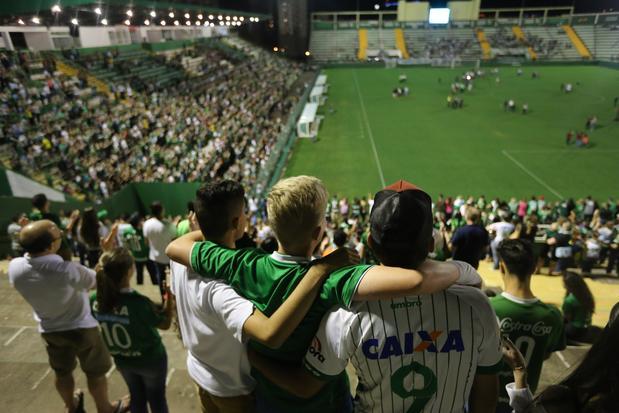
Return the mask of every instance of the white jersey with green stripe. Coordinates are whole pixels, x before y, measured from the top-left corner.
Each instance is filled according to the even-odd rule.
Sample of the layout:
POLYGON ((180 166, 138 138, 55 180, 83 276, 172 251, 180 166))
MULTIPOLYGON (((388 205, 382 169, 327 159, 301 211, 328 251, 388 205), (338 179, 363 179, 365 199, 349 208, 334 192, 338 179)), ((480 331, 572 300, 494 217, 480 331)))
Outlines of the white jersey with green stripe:
MULTIPOLYGON (((431 295, 415 296, 397 299, 357 303, 353 309, 334 309, 324 317, 321 326, 306 355, 305 367, 323 381, 342 372, 350 359, 356 370, 359 380, 355 412, 427 412, 462 412, 468 400, 475 374, 499 372, 501 365, 500 335, 496 316, 486 296, 479 289, 456 285, 443 292, 431 295)), ((475 271, 469 264, 455 261, 462 271, 475 271)))

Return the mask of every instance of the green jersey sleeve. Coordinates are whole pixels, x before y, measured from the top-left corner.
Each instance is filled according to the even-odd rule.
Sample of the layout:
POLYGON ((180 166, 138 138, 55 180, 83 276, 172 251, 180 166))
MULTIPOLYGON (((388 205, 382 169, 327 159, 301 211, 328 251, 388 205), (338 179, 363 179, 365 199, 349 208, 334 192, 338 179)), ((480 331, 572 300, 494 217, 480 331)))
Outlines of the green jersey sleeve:
POLYGON ((239 274, 239 269, 251 267, 254 260, 258 257, 267 254, 256 249, 250 248, 233 250, 208 241, 194 243, 190 256, 191 269, 204 277, 220 279, 229 284, 235 276, 239 274))
POLYGON ((350 308, 358 286, 363 277, 373 265, 359 265, 355 266, 345 267, 335 271, 327 278, 323 285, 320 297, 332 306, 342 306, 346 308, 350 308))

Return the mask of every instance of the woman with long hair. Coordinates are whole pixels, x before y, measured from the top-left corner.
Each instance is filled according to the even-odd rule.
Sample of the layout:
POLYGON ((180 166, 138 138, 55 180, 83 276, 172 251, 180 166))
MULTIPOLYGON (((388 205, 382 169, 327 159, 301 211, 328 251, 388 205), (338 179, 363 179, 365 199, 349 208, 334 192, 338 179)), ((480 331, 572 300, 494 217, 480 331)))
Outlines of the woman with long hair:
POLYGON ((96 211, 92 208, 86 208, 81 215, 78 230, 78 240, 85 247, 87 264, 91 269, 96 265, 101 254, 101 241, 110 233, 99 221, 96 211))
POLYGON ((562 309, 564 315, 565 325, 565 330, 568 340, 581 340, 586 334, 591 324, 592 315, 595 311, 595 300, 590 290, 582 277, 576 273, 568 271, 563 277, 564 285, 566 289, 566 295, 563 302, 562 309))
POLYGON ((171 325, 173 303, 168 293, 163 305, 163 309, 159 309, 146 297, 131 289, 130 282, 135 272, 134 260, 130 252, 124 248, 116 248, 102 255, 96 268, 97 292, 91 298, 94 314, 101 326, 102 334, 117 367, 127 384, 131 396, 130 411, 134 413, 147 413, 149 404, 152 413, 169 413, 165 394, 167 367, 167 354, 157 329, 167 330, 171 325))

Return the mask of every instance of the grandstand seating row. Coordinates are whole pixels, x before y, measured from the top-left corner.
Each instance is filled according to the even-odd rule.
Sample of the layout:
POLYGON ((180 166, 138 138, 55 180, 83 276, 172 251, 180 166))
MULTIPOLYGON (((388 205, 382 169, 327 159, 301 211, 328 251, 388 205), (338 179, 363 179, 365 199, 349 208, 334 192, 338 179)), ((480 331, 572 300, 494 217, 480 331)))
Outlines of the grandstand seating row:
MULTIPOLYGON (((482 49, 474 28, 427 28, 403 29, 407 52, 414 58, 438 58, 453 54, 453 49, 457 49, 454 58, 465 60, 479 59, 483 57, 482 49), (452 45, 452 50, 441 53, 435 51, 447 45, 452 45)), ((564 28, 560 26, 514 26, 513 30, 525 36, 520 47, 531 58, 542 60, 565 61, 580 60, 587 55, 580 52, 564 28)), ((309 48, 315 61, 349 61, 356 60, 359 43, 358 30, 312 30, 309 48)), ((617 27, 598 25, 578 25, 573 27, 576 38, 580 38, 593 58, 601 60, 614 60, 619 58, 619 31, 617 27)), ((366 29, 368 50, 398 50, 395 29, 379 29, 366 29)), ((490 39, 499 32, 507 30, 511 36, 511 27, 484 27, 483 30, 491 48, 497 48, 490 39)))

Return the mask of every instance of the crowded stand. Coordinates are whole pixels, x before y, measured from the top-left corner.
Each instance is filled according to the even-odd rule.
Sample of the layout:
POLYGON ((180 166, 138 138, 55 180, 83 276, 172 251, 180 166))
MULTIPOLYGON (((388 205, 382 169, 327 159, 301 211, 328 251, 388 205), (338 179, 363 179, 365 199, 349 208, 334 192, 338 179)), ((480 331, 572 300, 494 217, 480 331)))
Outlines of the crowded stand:
MULTIPOLYGON (((25 82, 19 78, 16 70, 5 70, 2 84, 5 98, 4 113, 18 106, 23 115, 3 125, 4 142, 11 155, 7 161, 12 169, 35 175, 44 166, 46 175, 66 193, 81 198, 105 198, 129 182, 187 182, 206 176, 238 179, 253 189, 258 172, 268 157, 275 139, 281 132, 290 109, 299 96, 290 89, 302 70, 301 65, 282 60, 263 51, 240 60, 228 58, 227 63, 205 62, 203 75, 179 83, 174 88, 142 93, 133 90, 130 84, 111 85, 114 97, 99 95, 95 101, 79 99, 86 84, 62 87, 64 78, 49 73, 44 85, 29 91, 25 82), (39 107, 50 101, 55 109, 42 114, 39 107)), ((207 57, 218 57, 218 52, 210 52, 207 57)))
POLYGON ((428 58, 454 59, 461 56, 464 53, 472 46, 473 40, 471 39, 440 38, 425 43, 422 53, 423 57, 428 58))

